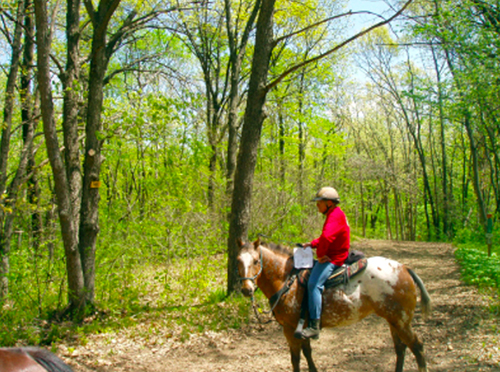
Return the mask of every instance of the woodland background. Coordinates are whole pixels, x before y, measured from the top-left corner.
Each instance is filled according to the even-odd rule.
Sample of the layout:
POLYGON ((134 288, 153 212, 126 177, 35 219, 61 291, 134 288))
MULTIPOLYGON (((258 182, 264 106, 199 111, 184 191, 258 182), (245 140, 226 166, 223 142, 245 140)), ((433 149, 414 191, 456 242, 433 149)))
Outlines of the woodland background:
POLYGON ((331 185, 340 192, 341 206, 350 220, 354 238, 455 242, 467 281, 491 288, 499 287, 498 232, 492 232, 493 257, 486 257, 487 214, 497 221, 500 202, 500 93, 500 8, 497 0, 421 0, 387 3, 382 14, 349 11, 349 4, 341 0, 306 0, 299 2, 263 0, 181 2, 106 0, 63 1, 3 0, 0 9, 1 106, 3 113, 0 159, 0 345, 53 342, 71 336, 84 341, 86 333, 140 321, 142 313, 189 309, 196 320, 178 313, 174 318, 185 325, 186 334, 208 328, 239 327, 248 310, 234 293, 234 237, 253 240, 259 234, 288 245, 313 238, 320 231, 322 220, 310 200, 320 186, 331 185), (214 311, 228 313, 219 320, 211 318, 214 311))

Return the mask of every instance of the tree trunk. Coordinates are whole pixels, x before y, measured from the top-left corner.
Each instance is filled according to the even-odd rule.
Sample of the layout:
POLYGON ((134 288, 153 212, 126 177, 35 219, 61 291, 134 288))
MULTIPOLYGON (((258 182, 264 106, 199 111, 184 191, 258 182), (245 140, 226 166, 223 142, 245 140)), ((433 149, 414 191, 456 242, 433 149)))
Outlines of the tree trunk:
POLYGON ((362 230, 362 234, 363 238, 366 238, 366 229, 367 221, 365 208, 364 191, 363 184, 363 180, 361 179, 359 185, 360 183, 360 188, 361 206, 361 210, 362 230))
POLYGON ((278 111, 278 126, 279 148, 279 174, 280 184, 284 189, 285 185, 286 177, 285 154, 285 126, 283 114, 283 107, 279 104, 278 111))
POLYGON ((480 221, 486 231, 487 212, 483 194, 480 185, 480 174, 478 156, 476 142, 474 137, 474 133, 470 119, 471 115, 469 110, 467 107, 467 101, 463 94, 461 82, 455 73, 455 68, 452 60, 447 50, 445 50, 445 56, 456 86, 459 92, 459 96, 462 102, 463 108, 464 126, 468 136, 472 163, 473 179, 473 187, 475 192, 480 221))
POLYGON ((305 149, 306 145, 305 143, 304 124, 302 120, 303 114, 304 86, 305 78, 305 69, 302 69, 300 76, 299 95, 299 100, 298 104, 299 108, 299 119, 298 124, 299 128, 298 139, 298 157, 299 163, 298 186, 298 192, 300 197, 300 201, 304 199, 304 188, 303 181, 304 177, 305 149))
POLYGON ((257 159, 257 152, 260 139, 262 126, 265 115, 263 110, 267 93, 266 85, 270 58, 273 46, 273 17, 275 0, 263 0, 258 19, 255 45, 249 87, 248 96, 237 163, 232 201, 228 243, 228 294, 237 289, 238 281, 236 270, 237 266, 236 259, 239 247, 237 243, 238 239, 246 240, 248 233, 254 172, 257 159))
POLYGON ((62 77, 62 81, 64 90, 63 107, 63 129, 65 150, 64 152, 66 172, 68 180, 69 192, 72 208, 72 217, 76 226, 79 226, 82 182, 80 159, 80 148, 78 140, 79 90, 79 84, 80 76, 79 68, 80 60, 79 51, 80 29, 80 0, 68 0, 67 4, 66 23, 67 53, 66 69, 62 77))
POLYGON ((121 0, 101 0, 97 11, 87 7, 89 15, 93 21, 93 34, 89 80, 88 107, 85 132, 86 136, 83 170, 82 197, 80 216, 79 241, 79 251, 81 255, 85 287, 85 299, 87 303, 93 304, 95 296, 95 260, 96 242, 99 229, 99 212, 98 208, 100 199, 99 182, 102 161, 101 150, 103 141, 97 137, 102 128, 101 117, 103 102, 103 94, 104 78, 112 48, 106 46, 106 34, 109 22, 120 1, 121 0))
POLYGON ((36 29, 38 80, 41 102, 42 119, 47 151, 53 174, 62 237, 65 251, 68 280, 68 298, 70 311, 78 310, 85 305, 83 272, 78 248, 78 234, 77 225, 73 219, 72 207, 65 167, 59 148, 53 105, 51 85, 50 66, 49 62, 50 54, 51 36, 49 32, 47 9, 47 2, 43 0, 35 0, 36 29))
POLYGON ((432 49, 432 53, 434 65, 436 73, 437 84, 438 104, 439 113, 440 133, 441 156, 442 180, 443 206, 442 204, 443 222, 443 232, 449 239, 451 232, 449 226, 449 203, 447 173, 448 172, 447 163, 445 129, 445 121, 443 103, 443 97, 441 77, 441 73, 438 64, 437 56, 436 56, 434 47, 432 49))
POLYGON ((240 98, 239 89, 241 66, 245 53, 246 47, 250 33, 253 28, 254 23, 260 7, 260 0, 256 1, 243 33, 239 47, 238 48, 237 30, 233 30, 233 26, 230 0, 225 0, 226 27, 230 52, 230 91, 228 99, 228 114, 227 118, 228 132, 227 158, 226 173, 226 194, 228 198, 232 195, 234 184, 234 174, 236 167, 236 160, 238 148, 237 138, 238 130, 238 107, 240 98))
MULTIPOLYGON (((25 0, 19 0, 18 4, 15 27, 12 44, 12 53, 9 73, 8 74, 6 86, 2 128, 2 135, 0 145, 0 195, 4 195, 7 181, 7 166, 9 158, 9 154, 11 135, 12 120, 14 112, 14 99, 22 49, 22 27, 25 10, 25 0)), ((0 227, 2 230, 0 233, 0 302, 7 296, 9 285, 8 281, 9 267, 10 241, 10 236, 8 226, 14 212, 7 208, 0 206, 0 227)))
MULTIPOLYGON (((34 56, 34 22, 32 12, 33 5, 32 0, 26 0, 26 13, 24 25, 25 35, 24 42, 23 59, 21 71, 21 88, 20 92, 21 102, 21 114, 22 122, 23 142, 26 143, 31 130, 36 130, 38 122, 35 118, 33 87, 33 66, 35 65, 34 56)), ((29 176, 28 183, 28 200, 31 205, 36 205, 36 209, 33 212, 31 218, 31 230, 33 238, 33 249, 36 253, 42 242, 42 238, 43 222, 39 207, 40 191, 37 176, 35 169, 35 160, 32 146, 28 152, 28 162, 26 172, 29 176)))

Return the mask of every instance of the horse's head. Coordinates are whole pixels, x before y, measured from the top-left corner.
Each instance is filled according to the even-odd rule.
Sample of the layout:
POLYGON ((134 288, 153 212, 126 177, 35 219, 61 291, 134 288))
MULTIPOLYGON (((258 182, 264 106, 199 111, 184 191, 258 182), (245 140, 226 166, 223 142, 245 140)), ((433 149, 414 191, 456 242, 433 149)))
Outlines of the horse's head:
POLYGON ((256 286, 255 282, 262 272, 262 255, 260 247, 260 239, 258 239, 254 242, 245 242, 239 241, 240 251, 237 258, 238 272, 240 279, 242 282, 242 292, 245 296, 249 297, 253 295, 256 286))

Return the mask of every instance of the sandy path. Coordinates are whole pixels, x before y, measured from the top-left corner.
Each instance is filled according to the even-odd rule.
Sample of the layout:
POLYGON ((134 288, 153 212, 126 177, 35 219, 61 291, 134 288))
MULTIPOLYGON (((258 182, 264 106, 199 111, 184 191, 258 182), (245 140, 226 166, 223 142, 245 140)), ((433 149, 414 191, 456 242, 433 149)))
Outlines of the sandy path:
MULTIPOLYGON (((486 299, 476 289, 462 284, 459 279, 459 269, 453 259, 453 247, 448 244, 378 241, 369 240, 356 243, 354 248, 362 250, 369 256, 381 255, 411 266, 423 280, 432 298, 433 312, 429 321, 423 323, 418 310, 413 323, 415 331, 424 340, 429 371, 441 372, 448 371, 500 371, 500 321, 491 316, 486 307, 486 299)), ((84 353, 80 350, 66 355, 66 359, 77 372, 123 372, 248 371, 271 372, 292 370, 288 348, 280 326, 275 322, 267 325, 253 324, 242 330, 220 333, 207 333, 175 347, 153 348, 131 342, 105 357, 95 358, 92 339, 87 343, 84 353)), ((375 316, 371 316, 358 324, 343 328, 323 330, 319 341, 313 341, 313 356, 319 371, 360 372, 385 372, 394 371, 396 359, 388 327, 384 320, 375 316)), ((405 372, 418 371, 413 355, 408 350, 405 366, 405 372)), ((301 371, 307 371, 306 361, 302 358, 301 371)))

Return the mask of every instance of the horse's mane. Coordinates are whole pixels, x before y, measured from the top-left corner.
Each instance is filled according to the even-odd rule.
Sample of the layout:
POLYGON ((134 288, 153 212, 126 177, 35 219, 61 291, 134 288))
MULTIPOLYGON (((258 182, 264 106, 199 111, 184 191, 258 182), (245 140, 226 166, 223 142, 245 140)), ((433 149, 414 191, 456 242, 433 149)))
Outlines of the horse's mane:
POLYGON ((289 257, 293 256, 293 254, 291 250, 288 247, 281 245, 273 243, 271 243, 261 242, 261 245, 271 250, 276 253, 289 257))

